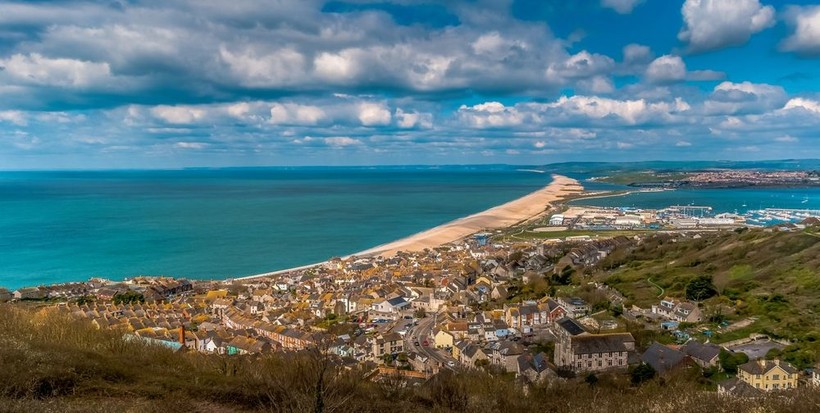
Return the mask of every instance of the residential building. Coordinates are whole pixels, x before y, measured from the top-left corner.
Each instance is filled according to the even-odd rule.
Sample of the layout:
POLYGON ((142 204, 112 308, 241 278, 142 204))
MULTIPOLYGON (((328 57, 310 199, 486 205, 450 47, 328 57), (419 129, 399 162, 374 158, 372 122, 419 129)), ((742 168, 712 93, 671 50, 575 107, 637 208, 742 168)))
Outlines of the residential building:
POLYGON ((657 304, 652 306, 652 313, 660 315, 668 319, 680 322, 700 322, 702 319, 700 310, 695 303, 687 302, 683 302, 667 297, 666 297, 657 304))
POLYGON ((720 346, 712 344, 703 344, 694 340, 690 340, 681 347, 680 350, 687 355, 697 364, 703 368, 717 367, 719 363, 720 346))
POLYGON ((591 334, 585 331, 582 326, 572 319, 564 318, 556 323, 555 331, 557 339, 555 345, 554 362, 556 366, 569 369, 577 372, 590 371, 600 371, 614 369, 624 369, 628 367, 630 354, 635 352, 635 341, 632 335, 628 333, 604 334, 591 334))
POLYGON ((651 345, 641 356, 641 361, 649 365, 660 375, 662 375, 687 363, 688 358, 685 353, 663 345, 656 342, 651 345))
POLYGON ((788 363, 777 360, 762 360, 751 361, 738 366, 738 378, 753 387, 760 390, 767 391, 789 389, 796 388, 798 383, 798 370, 788 363))

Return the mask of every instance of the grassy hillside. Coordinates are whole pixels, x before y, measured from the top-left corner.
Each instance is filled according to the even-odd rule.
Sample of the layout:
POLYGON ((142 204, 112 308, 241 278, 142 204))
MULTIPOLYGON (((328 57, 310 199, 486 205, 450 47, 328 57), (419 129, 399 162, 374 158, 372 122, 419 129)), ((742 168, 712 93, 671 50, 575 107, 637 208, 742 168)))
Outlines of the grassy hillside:
POLYGON ((724 317, 731 321, 754 318, 751 325, 724 337, 716 337, 717 341, 735 338, 757 332, 804 342, 815 352, 820 351, 820 236, 815 228, 797 232, 769 232, 759 229, 705 234, 699 239, 674 237, 659 234, 636 246, 615 251, 601 263, 601 270, 594 276, 621 291, 633 303, 646 308, 657 301, 663 289, 662 295, 683 298, 687 283, 696 276, 705 275, 711 276, 718 295, 703 302, 703 311, 717 320, 724 317))
POLYGON ((602 377, 594 386, 573 381, 533 387, 527 392, 513 380, 477 372, 438 376, 417 386, 404 385, 400 379, 377 383, 363 379, 361 370, 344 370, 313 353, 290 355, 275 354, 253 357, 227 357, 175 352, 124 340, 120 334, 97 330, 49 311, 34 311, 6 305, 0 309, 0 412, 166 412, 170 411, 203 412, 309 412, 382 412, 386 411, 429 412, 561 411, 566 412, 631 411, 663 411, 692 412, 711 411, 746 412, 753 408, 760 412, 806 412, 820 404, 820 391, 804 389, 794 393, 795 397, 785 400, 775 397, 749 401, 719 398, 715 393, 703 393, 695 380, 684 376, 652 381, 633 388, 624 379, 602 377))

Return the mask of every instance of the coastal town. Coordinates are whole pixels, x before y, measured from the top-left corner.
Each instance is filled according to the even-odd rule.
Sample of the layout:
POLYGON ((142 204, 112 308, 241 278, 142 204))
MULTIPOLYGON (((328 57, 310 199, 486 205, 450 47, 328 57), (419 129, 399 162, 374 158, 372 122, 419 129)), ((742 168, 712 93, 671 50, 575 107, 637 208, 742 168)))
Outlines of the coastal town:
MULTIPOLYGON (((47 303, 57 311, 86 320, 97 328, 121 331, 126 338, 172 349, 230 356, 317 349, 342 365, 365 367, 373 381, 398 375, 409 381, 424 381, 443 371, 479 369, 510 375, 523 384, 588 377, 603 374, 629 375, 633 381, 693 368, 720 379, 715 388, 719 393, 747 397, 767 392, 820 384, 820 368, 802 370, 781 359, 766 357, 787 347, 790 342, 758 333, 721 343, 710 342, 708 308, 686 297, 659 295, 656 301, 645 306, 631 305, 621 291, 583 276, 586 270, 599 264, 615 249, 640 245, 655 236, 674 242, 700 238, 704 231, 738 228, 745 223, 737 216, 693 217, 694 210, 674 207, 658 212, 556 206, 526 227, 533 233, 555 229, 635 230, 639 228, 656 230, 606 236, 568 236, 548 239, 511 237, 515 229, 483 231, 437 247, 335 258, 318 265, 242 279, 210 281, 138 276, 119 282, 101 279, 8 291, 0 289, 0 301, 47 303), (635 336, 648 332, 662 340, 647 342, 635 336), (583 282, 573 284, 569 280, 580 275, 583 282), (672 225, 677 230, 659 231, 672 225)), ((808 219, 802 224, 781 225, 766 231, 794 231, 817 223, 808 219)), ((723 332, 741 328, 748 319, 717 326, 723 332)))

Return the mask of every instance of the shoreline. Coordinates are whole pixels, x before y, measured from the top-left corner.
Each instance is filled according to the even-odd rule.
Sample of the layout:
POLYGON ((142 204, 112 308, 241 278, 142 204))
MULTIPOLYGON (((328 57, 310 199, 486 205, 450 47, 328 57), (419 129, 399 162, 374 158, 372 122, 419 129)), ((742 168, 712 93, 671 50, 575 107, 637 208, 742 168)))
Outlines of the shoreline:
MULTIPOLYGON (((468 216, 460 218, 415 234, 349 255, 341 258, 358 257, 391 256, 400 251, 418 251, 439 246, 462 239, 473 234, 481 231, 507 228, 519 223, 528 221, 544 214, 550 204, 563 199, 568 195, 583 192, 583 187, 579 181, 562 175, 552 174, 553 180, 547 186, 514 200, 468 216)), ((266 277, 313 267, 328 262, 324 261, 314 264, 242 277, 233 278, 233 280, 248 280, 266 277)))

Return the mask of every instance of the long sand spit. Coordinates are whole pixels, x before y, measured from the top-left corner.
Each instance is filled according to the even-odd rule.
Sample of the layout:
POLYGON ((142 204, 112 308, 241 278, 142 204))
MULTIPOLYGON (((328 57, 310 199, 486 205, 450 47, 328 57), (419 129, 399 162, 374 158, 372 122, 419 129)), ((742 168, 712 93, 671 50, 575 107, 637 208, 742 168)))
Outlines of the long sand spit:
POLYGON ((396 241, 382 245, 360 252, 355 256, 374 256, 378 255, 389 256, 399 251, 418 251, 438 246, 459 240, 478 232, 507 228, 516 224, 530 220, 543 214, 551 203, 573 193, 580 192, 583 188, 578 181, 562 175, 553 175, 553 181, 545 187, 520 198, 478 213, 470 215, 396 241))
MULTIPOLYGON (((572 194, 581 192, 583 188, 577 180, 561 175, 552 175, 553 181, 543 188, 517 199, 475 214, 467 216, 416 234, 351 255, 354 256, 390 256, 399 251, 418 251, 439 246, 459 240, 478 232, 506 228, 538 217, 545 213, 550 204, 572 194)), ((270 276, 311 267, 322 263, 318 263, 305 266, 240 278, 246 279, 270 276)))

